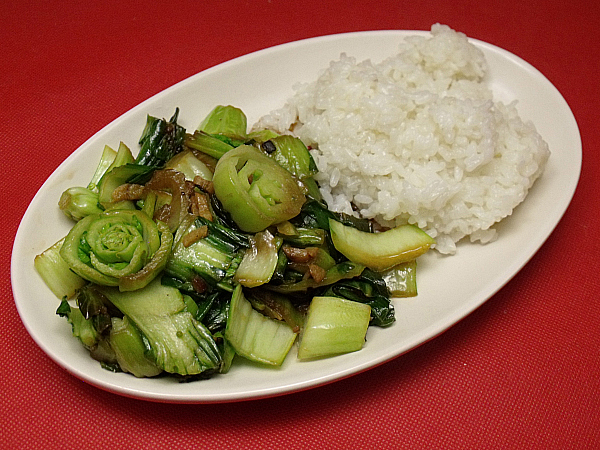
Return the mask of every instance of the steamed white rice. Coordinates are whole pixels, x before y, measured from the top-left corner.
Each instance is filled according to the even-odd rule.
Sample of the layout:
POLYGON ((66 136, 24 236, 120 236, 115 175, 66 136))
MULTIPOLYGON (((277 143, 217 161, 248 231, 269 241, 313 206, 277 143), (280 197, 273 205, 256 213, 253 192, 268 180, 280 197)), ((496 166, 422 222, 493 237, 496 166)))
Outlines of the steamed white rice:
POLYGON ((485 83, 487 64, 482 52, 468 41, 466 36, 443 25, 435 24, 429 37, 418 36, 407 38, 396 55, 376 65, 369 60, 358 63, 353 57, 342 54, 314 82, 297 86, 295 95, 281 108, 262 118, 257 125, 284 133, 292 131, 308 145, 319 169, 317 177, 324 198, 332 210, 374 219, 385 227, 408 223, 416 224, 437 240, 436 249, 445 255, 456 252, 456 242, 469 235, 471 241, 489 242, 496 238, 494 224, 512 213, 542 172, 550 153, 547 145, 531 123, 521 120, 513 103, 506 105, 493 99, 492 93, 485 83))

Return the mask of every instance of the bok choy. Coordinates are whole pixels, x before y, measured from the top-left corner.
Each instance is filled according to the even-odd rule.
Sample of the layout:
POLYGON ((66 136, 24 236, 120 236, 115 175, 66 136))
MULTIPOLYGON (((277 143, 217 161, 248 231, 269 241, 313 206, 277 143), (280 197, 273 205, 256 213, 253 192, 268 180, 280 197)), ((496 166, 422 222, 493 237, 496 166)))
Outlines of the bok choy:
POLYGON ((391 298, 416 295, 416 258, 435 242, 414 226, 375 233, 371 221, 331 211, 321 197, 314 176, 318 170, 309 150, 300 139, 268 130, 248 131, 245 113, 234 106, 216 106, 190 134, 178 123, 179 108, 168 121, 148 115, 136 157, 122 141, 116 151, 106 145, 88 186, 70 188, 59 198, 59 207, 73 222, 72 229, 34 259, 35 268, 60 302, 56 312, 70 324, 72 333, 104 368, 143 377, 167 376, 188 381, 226 373, 236 367, 236 358, 245 358, 260 364, 280 366, 296 346, 298 359, 308 360, 361 350, 369 326, 388 327, 396 320, 391 298))

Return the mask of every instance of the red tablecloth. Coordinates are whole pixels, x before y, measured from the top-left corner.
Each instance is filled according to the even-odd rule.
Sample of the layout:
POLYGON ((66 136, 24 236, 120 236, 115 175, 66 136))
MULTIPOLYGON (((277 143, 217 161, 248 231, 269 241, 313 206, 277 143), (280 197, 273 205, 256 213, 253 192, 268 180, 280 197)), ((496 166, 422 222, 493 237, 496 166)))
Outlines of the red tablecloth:
POLYGON ((179 448, 503 448, 584 449, 600 448, 600 246, 599 242, 600 140, 598 63, 600 2, 505 1, 381 1, 371 2, 296 0, 134 2, 109 0, 101 2, 7 2, 0 17, 0 137, 2 168, 0 222, 2 227, 0 296, 2 315, 0 327, 0 448, 179 448), (204 405, 171 405, 126 398, 87 385, 52 362, 32 340, 18 317, 10 285, 11 246, 21 218, 40 185, 70 153, 98 130, 140 102, 188 76, 235 57, 281 43, 325 34, 374 29, 429 29, 434 22, 445 23, 467 35, 503 47, 535 65, 563 94, 578 121, 583 141, 584 163, 576 194, 562 221, 538 253, 511 282, 481 307, 439 337, 390 362, 356 376, 322 387, 281 397, 237 403, 204 405))

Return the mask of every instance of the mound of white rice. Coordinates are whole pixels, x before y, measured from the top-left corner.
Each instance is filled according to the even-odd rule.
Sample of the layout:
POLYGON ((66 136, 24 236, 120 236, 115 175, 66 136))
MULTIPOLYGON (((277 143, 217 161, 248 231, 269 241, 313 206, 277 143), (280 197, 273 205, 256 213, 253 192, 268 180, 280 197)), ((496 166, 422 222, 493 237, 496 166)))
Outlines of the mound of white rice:
POLYGON ((288 133, 290 129, 309 146, 320 172, 317 177, 324 198, 332 210, 374 219, 385 227, 406 223, 416 224, 437 240, 436 249, 449 255, 456 251, 456 242, 468 235, 472 241, 488 242, 495 239, 494 224, 512 213, 542 172, 549 155, 548 147, 531 123, 525 123, 520 119, 514 103, 507 105, 495 101, 484 81, 487 65, 483 53, 468 41, 466 36, 443 25, 432 26, 430 37, 417 36, 406 39, 396 55, 378 64, 367 61, 357 63, 355 59, 344 54, 330 65, 315 82, 297 86, 295 95, 281 108, 262 118, 257 125, 288 133))

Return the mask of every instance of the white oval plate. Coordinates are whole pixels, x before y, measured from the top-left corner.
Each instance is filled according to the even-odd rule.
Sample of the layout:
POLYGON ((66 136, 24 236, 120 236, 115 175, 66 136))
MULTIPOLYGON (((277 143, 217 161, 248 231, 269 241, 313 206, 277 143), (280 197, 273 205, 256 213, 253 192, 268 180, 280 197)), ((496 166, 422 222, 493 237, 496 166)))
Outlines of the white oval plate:
POLYGON ((73 224, 58 210, 57 203, 61 193, 70 186, 88 184, 105 143, 115 148, 121 140, 135 150, 148 114, 167 118, 180 106, 180 124, 192 130, 216 104, 232 104, 244 109, 251 124, 261 116, 281 106, 293 92, 292 86, 299 81, 311 81, 343 52, 360 60, 369 59, 377 62, 393 54, 404 36, 429 33, 415 31, 372 31, 326 36, 281 45, 244 56, 196 74, 147 100, 102 129, 72 154, 48 179, 32 201, 22 220, 14 243, 11 272, 15 302, 24 325, 35 341, 54 361, 77 377, 100 388, 123 395, 157 401, 197 403, 222 402, 279 395, 322 385, 366 370, 400 355, 441 333, 486 301, 518 272, 544 242, 562 217, 575 191, 581 167, 581 140, 576 122, 564 98, 543 75, 525 61, 502 49, 476 40, 470 40, 484 51, 490 66, 490 82, 497 99, 508 101, 517 99, 521 116, 531 120, 549 144, 552 154, 544 174, 536 183, 525 201, 512 216, 499 225, 499 240, 487 245, 462 244, 455 256, 443 258, 432 251, 419 261, 419 295, 412 299, 394 300, 397 322, 387 329, 370 328, 364 350, 354 353, 312 362, 298 362, 293 351, 280 369, 264 368, 237 360, 230 373, 194 383, 181 383, 168 379, 138 379, 130 375, 103 370, 71 335, 70 324, 55 314, 58 303, 34 270, 33 258, 65 235, 73 224))

